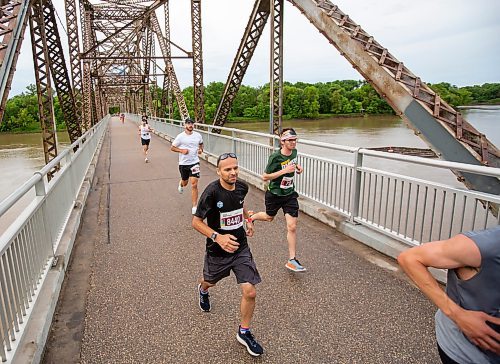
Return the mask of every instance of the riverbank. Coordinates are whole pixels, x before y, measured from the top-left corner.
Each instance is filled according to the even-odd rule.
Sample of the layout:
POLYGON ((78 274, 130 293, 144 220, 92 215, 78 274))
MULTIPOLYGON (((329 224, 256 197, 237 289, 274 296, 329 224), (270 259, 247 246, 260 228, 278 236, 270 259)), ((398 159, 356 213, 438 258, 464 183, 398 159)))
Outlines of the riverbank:
MULTIPOLYGON (((321 114, 316 118, 312 118, 308 119, 304 118, 289 118, 283 117, 283 120, 288 121, 305 121, 303 120, 315 121, 327 119, 336 119, 354 118, 374 116, 394 116, 394 114, 378 114, 356 113, 350 113, 348 114, 321 114)), ((256 118, 246 117, 235 117, 226 121, 229 123, 257 123, 268 122, 269 119, 256 118)))

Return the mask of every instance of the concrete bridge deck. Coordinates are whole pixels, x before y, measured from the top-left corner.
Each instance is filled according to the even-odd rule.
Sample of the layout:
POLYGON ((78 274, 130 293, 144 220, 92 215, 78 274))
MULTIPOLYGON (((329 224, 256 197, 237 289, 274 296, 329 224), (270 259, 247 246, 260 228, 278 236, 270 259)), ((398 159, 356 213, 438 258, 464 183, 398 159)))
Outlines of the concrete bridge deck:
MULTIPOLYGON (((394 262, 304 214, 299 216, 298 237, 298 255, 309 272, 295 275, 284 267, 287 254, 284 219, 281 214, 273 223, 257 223, 255 237, 248 239, 263 281, 257 288, 257 303, 252 330, 266 351, 262 357, 254 360, 235 339, 239 318, 240 291, 232 275, 211 291, 212 313, 202 313, 197 305, 196 284, 201 275, 205 239, 191 227, 190 189, 180 196, 177 191, 178 174, 177 154, 170 152, 170 143, 153 135, 148 164, 144 163, 136 126, 128 121, 123 125, 113 117, 103 146, 80 232, 75 243, 71 264, 63 289, 44 358, 45 363, 248 363, 255 361, 265 363, 439 363, 433 329, 434 307, 404 278, 394 262)), ((264 209, 264 194, 252 186, 245 202, 248 209, 259 210, 264 209)), ((217 177, 213 166, 203 162, 200 190, 217 177)))

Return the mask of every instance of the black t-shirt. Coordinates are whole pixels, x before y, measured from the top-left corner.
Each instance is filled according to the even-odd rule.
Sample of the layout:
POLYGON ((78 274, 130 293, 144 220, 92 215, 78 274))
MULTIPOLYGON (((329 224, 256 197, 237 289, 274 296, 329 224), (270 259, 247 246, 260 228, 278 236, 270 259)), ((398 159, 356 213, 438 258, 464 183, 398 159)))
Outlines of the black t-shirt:
MULTIPOLYGON (((243 205, 245 196, 248 192, 248 185, 237 179, 234 191, 229 191, 222 187, 219 180, 215 180, 206 187, 199 200, 195 216, 203 219, 207 218, 207 225, 220 234, 231 234, 236 237, 239 244, 238 252, 247 246, 246 232, 244 226, 243 205)), ((221 246, 207 237, 206 245, 207 253, 216 256, 231 255, 235 253, 229 253, 223 250, 221 246)))

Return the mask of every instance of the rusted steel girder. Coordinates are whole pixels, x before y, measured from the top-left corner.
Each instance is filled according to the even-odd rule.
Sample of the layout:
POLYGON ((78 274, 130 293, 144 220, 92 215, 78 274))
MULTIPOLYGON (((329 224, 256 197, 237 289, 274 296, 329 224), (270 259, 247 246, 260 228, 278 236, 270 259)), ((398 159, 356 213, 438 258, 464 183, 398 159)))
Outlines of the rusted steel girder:
MULTIPOLYGON (((37 92, 39 115, 42 133, 45 163, 47 164, 54 159, 58 155, 57 146, 57 138, 53 102, 50 72, 49 66, 50 58, 47 43, 42 0, 33 0, 31 6, 29 17, 31 41, 37 92)), ((46 174, 49 181, 59 169, 59 164, 46 174)))
MULTIPOLYGON (((226 82, 223 94, 215 115, 213 125, 218 126, 223 126, 231 110, 232 104, 237 94, 248 66, 251 60, 270 13, 270 0, 256 0, 237 53, 226 82)), ((214 132, 220 132, 220 129, 214 129, 214 132)))
POLYGON ((194 96, 194 113, 195 121, 199 123, 205 123, 204 95, 203 72, 202 47, 202 35, 201 12, 201 0, 191 0, 192 37, 193 59, 193 74, 194 96))
POLYGON ((5 107, 11 87, 12 81, 21 47, 28 19, 28 15, 30 0, 24 0, 12 1, 2 1, 0 8, 0 124, 2 121, 5 107))
POLYGON ((66 19, 70 61, 70 67, 72 83, 72 87, 75 103, 76 111, 75 109, 78 123, 83 130, 87 130, 83 118, 83 104, 82 93, 83 89, 82 82, 82 72, 81 63, 79 58, 80 48, 78 35, 79 35, 77 12, 75 0, 65 0, 66 19))
MULTIPOLYGON (((88 130, 94 123, 93 111, 92 94, 91 65, 90 59, 85 59, 83 62, 83 77, 82 82, 83 96, 83 108, 84 112, 83 117, 83 129, 88 130)), ((90 49, 92 42, 90 35, 91 11, 90 3, 85 0, 80 0, 80 18, 82 22, 82 39, 83 51, 90 49)))
POLYGON ((145 25, 142 38, 143 42, 143 48, 145 59, 144 58, 143 75, 143 82, 146 84, 143 88, 142 103, 142 110, 143 114, 147 114, 147 105, 148 107, 150 96, 149 83, 150 63, 151 65, 150 55, 151 57, 153 39, 152 32, 149 26, 149 19, 145 19, 143 23, 145 25))
MULTIPOLYGON (((415 131, 439 156, 446 160, 479 165, 483 164, 500 168, 500 151, 457 112, 408 69, 385 48, 378 43, 346 14, 328 0, 288 0, 300 10, 310 21, 340 52, 353 66, 415 131)), ((454 171, 464 182, 466 186, 481 191, 500 195, 500 182, 497 178, 480 176, 454 171)))
MULTIPOLYGON (((170 118, 173 112, 172 107, 172 95, 170 81, 168 77, 164 77, 162 92, 161 102, 160 106, 162 113, 160 116, 164 115, 168 118, 170 118)), ((165 40, 167 58, 171 59, 170 32, 170 20, 169 1, 167 0, 164 5, 165 27, 165 40)), ((165 69, 165 75, 167 72, 165 69)))
POLYGON ((271 24, 271 46, 270 69, 270 104, 271 108, 270 113, 270 134, 280 135, 282 127, 283 103, 283 9, 284 11, 283 0, 270 0, 271 24))
POLYGON ((45 38, 41 39, 47 42, 49 58, 49 65, 57 95, 71 143, 75 142, 82 134, 81 127, 78 119, 75 102, 63 52, 60 39, 55 16, 55 11, 51 0, 41 0, 42 12, 41 11, 42 20, 45 25, 45 38))
POLYGON ((144 8, 120 7, 110 7, 108 4, 103 6, 93 6, 94 12, 94 19, 97 20, 116 21, 133 20, 141 17, 144 12, 144 8))
MULTIPOLYGON (((159 7, 164 4, 167 0, 157 0, 147 8, 145 9, 143 13, 136 18, 126 22, 126 24, 118 28, 114 32, 98 42, 97 42, 88 50, 83 53, 83 56, 87 56, 91 52, 108 41, 113 37, 122 32, 123 30, 128 28, 136 22, 151 15, 155 15, 154 11, 159 7)), ((135 29, 136 31, 142 28, 142 24, 139 22, 135 29)))
POLYGON ((158 20, 155 14, 151 14, 151 26, 157 37, 162 53, 164 57, 164 61, 166 65, 165 73, 167 73, 170 83, 172 89, 176 99, 181 117, 182 120, 189 118, 189 113, 179 84, 174 70, 173 64, 171 60, 168 56, 168 52, 165 38, 162 33, 158 20))

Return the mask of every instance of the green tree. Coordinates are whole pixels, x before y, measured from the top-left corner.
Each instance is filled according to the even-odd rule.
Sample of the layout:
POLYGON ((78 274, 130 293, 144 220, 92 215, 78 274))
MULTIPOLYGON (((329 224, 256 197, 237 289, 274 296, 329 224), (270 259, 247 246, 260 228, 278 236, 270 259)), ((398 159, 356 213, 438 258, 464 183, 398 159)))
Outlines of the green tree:
POLYGON ((308 118, 317 118, 319 115, 319 94, 318 89, 314 86, 309 86, 304 88, 303 97, 303 111, 302 116, 308 118))

